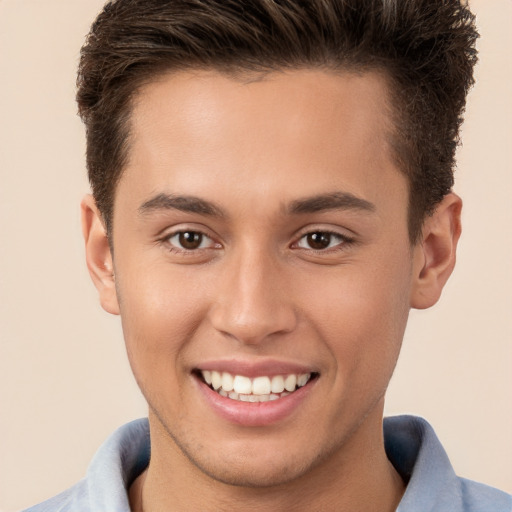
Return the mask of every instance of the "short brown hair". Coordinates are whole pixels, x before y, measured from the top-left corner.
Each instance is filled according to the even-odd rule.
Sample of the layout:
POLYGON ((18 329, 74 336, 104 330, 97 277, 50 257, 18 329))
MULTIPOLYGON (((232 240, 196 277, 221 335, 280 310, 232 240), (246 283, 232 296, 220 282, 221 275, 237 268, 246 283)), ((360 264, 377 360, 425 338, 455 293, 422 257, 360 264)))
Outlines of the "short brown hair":
POLYGON ((77 80, 79 113, 86 126, 87 138, 87 166, 93 194, 110 233, 115 190, 129 154, 131 100, 141 87, 163 73, 194 68, 213 69, 228 73, 311 67, 333 70, 383 71, 390 80, 395 131, 392 142, 397 162, 409 181, 409 232, 412 243, 418 239, 424 219, 451 189, 458 136, 468 90, 473 82, 473 68, 477 59, 475 45, 477 37, 473 15, 461 0, 114 0, 108 2, 93 24, 82 51, 77 80))

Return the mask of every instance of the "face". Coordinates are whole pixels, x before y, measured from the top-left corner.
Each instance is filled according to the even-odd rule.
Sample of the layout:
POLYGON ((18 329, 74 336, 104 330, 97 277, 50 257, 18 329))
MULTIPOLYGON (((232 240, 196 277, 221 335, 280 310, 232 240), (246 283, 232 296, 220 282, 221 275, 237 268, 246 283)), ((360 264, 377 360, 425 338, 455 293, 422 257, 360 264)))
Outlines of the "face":
POLYGON ((130 160, 116 191, 113 227, 114 265, 117 306, 106 306, 114 314, 119 307, 130 362, 141 389, 149 404, 154 460, 166 459, 224 482, 255 486, 275 485, 306 475, 333 460, 348 460, 373 442, 380 431, 384 395, 397 358, 409 310, 414 257, 407 231, 407 181, 394 165, 387 140, 390 129, 385 80, 377 74, 353 75, 304 70, 269 74, 261 79, 243 81, 212 72, 180 73, 164 77, 140 91, 133 110, 130 160))

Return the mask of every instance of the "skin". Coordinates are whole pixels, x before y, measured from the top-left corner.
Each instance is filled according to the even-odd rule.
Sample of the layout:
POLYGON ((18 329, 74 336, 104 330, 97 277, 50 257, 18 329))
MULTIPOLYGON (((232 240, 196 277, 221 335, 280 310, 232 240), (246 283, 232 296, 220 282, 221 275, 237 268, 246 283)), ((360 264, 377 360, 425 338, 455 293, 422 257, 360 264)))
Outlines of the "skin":
POLYGON ((111 252, 102 221, 91 196, 82 203, 88 265, 105 311, 121 315, 129 360, 138 383, 148 403, 153 455, 148 469, 135 481, 130 494, 132 510, 309 510, 391 511, 396 508, 405 486, 385 456, 382 435, 383 398, 397 360, 410 307, 427 308, 436 302, 453 267, 460 228, 461 199, 450 193, 425 222, 421 242, 411 247, 407 229, 408 187, 391 154, 388 139, 391 129, 386 82, 382 74, 337 74, 316 70, 295 70, 243 81, 210 71, 182 72, 162 77, 139 92, 133 109, 130 159, 116 190, 111 252), (299 406, 281 421, 258 427, 240 426, 221 417, 206 404, 193 371, 209 361, 223 359, 251 362, 273 360, 302 365, 320 374, 299 406), (179 232, 203 233, 201 245, 191 250, 180 246, 179 232), (310 233, 331 233, 328 248, 313 249, 310 233))

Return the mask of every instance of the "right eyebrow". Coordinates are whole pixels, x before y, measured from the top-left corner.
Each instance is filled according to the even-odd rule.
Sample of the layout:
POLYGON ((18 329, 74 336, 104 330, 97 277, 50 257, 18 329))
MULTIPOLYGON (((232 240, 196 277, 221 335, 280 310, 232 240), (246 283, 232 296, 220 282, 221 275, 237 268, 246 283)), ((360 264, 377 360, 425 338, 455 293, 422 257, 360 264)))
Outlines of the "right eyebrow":
POLYGON ((160 193, 151 198, 146 201, 138 208, 139 214, 144 215, 157 211, 174 210, 214 217, 226 217, 225 212, 219 207, 213 203, 194 196, 182 195, 177 195, 160 193))
POLYGON ((313 213, 332 210, 358 210, 370 213, 375 212, 376 208, 374 204, 364 199, 347 192, 333 192, 331 193, 321 194, 293 201, 288 207, 288 211, 293 214, 302 214, 313 213))

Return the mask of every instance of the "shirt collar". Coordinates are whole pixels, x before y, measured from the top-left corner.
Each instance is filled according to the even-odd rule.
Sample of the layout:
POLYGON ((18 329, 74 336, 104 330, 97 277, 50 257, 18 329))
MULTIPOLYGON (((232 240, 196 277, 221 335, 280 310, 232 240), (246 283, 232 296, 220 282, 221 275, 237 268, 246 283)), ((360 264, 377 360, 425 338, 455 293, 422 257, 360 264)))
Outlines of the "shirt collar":
POLYGON ((149 425, 147 419, 140 419, 129 423, 115 431, 100 448, 91 462, 87 474, 87 482, 90 510, 107 510, 111 512, 129 512, 128 489, 137 476, 148 466, 150 457, 150 444, 149 425))
POLYGON ((407 488, 396 512, 427 512, 431 511, 442 512, 456 512, 464 510, 460 482, 453 469, 446 453, 429 423, 420 418, 411 416, 397 416, 384 419, 384 435, 386 452, 389 459, 406 484, 407 488))

